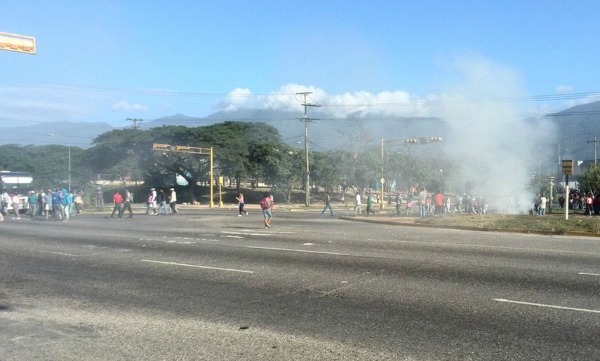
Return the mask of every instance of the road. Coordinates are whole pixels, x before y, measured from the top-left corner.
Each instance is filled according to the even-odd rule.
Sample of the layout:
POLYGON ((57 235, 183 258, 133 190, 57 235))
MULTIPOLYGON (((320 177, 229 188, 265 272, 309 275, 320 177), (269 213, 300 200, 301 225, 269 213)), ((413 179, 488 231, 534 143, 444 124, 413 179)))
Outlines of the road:
POLYGON ((233 209, 183 209, 177 216, 149 216, 137 214, 131 219, 109 219, 100 214, 82 215, 65 222, 25 219, 0 222, 0 360, 471 360, 600 360, 600 241, 581 237, 544 236, 418 228, 347 221, 304 211, 276 211, 272 229, 264 230, 258 210, 250 210, 250 216, 238 217, 233 209))

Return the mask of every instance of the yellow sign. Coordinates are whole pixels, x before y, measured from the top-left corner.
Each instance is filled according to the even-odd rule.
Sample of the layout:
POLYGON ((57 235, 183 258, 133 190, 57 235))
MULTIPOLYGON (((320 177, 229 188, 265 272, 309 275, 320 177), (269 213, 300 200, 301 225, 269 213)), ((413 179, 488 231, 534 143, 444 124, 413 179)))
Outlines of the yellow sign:
POLYGON ((562 171, 563 175, 573 175, 574 167, 574 161, 572 160, 562 160, 562 171))
POLYGON ((36 49, 35 38, 30 36, 20 35, 0 32, 0 50, 6 50, 25 53, 34 55, 36 53, 36 49))

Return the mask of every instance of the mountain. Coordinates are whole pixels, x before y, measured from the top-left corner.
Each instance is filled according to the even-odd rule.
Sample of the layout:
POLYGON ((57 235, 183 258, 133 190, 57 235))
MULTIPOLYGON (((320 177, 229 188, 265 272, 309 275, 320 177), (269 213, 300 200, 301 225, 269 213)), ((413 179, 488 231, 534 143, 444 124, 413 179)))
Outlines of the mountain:
MULTIPOLYGON (((378 144, 381 139, 391 140, 396 139, 426 137, 446 137, 449 130, 449 124, 440 118, 422 118, 375 117, 358 113, 344 119, 332 118, 318 108, 309 108, 309 118, 302 118, 303 112, 280 111, 269 109, 245 109, 233 111, 220 111, 204 117, 194 117, 178 114, 159 118, 139 124, 142 129, 166 126, 183 126, 192 127, 205 126, 226 121, 263 122, 273 126, 280 132, 282 139, 292 145, 302 149, 306 127, 311 148, 318 151, 332 149, 342 146, 365 144, 364 143, 378 144)), ((538 122, 546 121, 555 125, 557 134, 557 143, 549 145, 562 159, 593 160, 595 147, 600 143, 600 101, 576 106, 532 120, 538 122)), ((49 144, 67 144, 84 148, 90 147, 94 138, 103 133, 117 129, 105 123, 67 122, 55 122, 26 126, 0 127, 0 144, 44 145, 49 144)))
POLYGON ((69 145, 84 148, 89 148, 92 142, 98 135, 114 129, 113 127, 105 123, 71 122, 64 121, 60 122, 41 123, 29 126, 24 126, 4 127, 0 128, 0 144, 42 145, 55 144, 69 145))
POLYGON ((548 115, 544 118, 554 124, 558 132, 557 137, 558 141, 556 145, 558 153, 559 149, 561 159, 593 160, 595 147, 599 144, 595 143, 600 141, 600 101, 590 103, 576 106, 548 115))
POLYGON ((442 120, 435 118, 412 118, 382 117, 374 118, 357 114, 353 117, 343 119, 331 118, 314 109, 306 120, 302 117, 304 113, 266 109, 241 109, 243 110, 217 112, 203 118, 190 117, 180 114, 157 119, 143 125, 148 128, 159 126, 182 125, 190 127, 203 126, 228 121, 255 122, 262 122, 274 126, 279 132, 282 138, 291 145, 303 144, 306 126, 311 146, 318 150, 333 149, 349 143, 358 137, 371 140, 378 143, 382 138, 389 139, 437 136, 445 136, 447 129, 447 124, 442 120), (432 129, 436 129, 435 134, 432 134, 432 129))

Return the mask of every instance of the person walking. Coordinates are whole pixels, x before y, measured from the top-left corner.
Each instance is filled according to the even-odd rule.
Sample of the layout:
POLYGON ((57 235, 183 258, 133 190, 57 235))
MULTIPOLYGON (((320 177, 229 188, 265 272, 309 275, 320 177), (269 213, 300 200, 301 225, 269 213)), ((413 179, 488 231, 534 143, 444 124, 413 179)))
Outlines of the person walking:
MULTIPOLYGON (((543 195, 545 194, 541 194, 539 201, 538 211, 538 215, 542 216, 546 215, 545 214, 547 203, 547 198, 543 195)), ((593 215, 592 214, 592 197, 591 193, 588 195, 589 199, 589 207, 586 198, 586 210, 589 211, 589 216, 593 215)))
POLYGON ((98 210, 103 210, 104 208, 104 201, 103 192, 101 187, 98 187, 95 196, 96 206, 98 210))
POLYGON ((367 215, 368 217, 371 212, 374 216, 375 214, 375 213, 372 208, 372 204, 373 204, 370 190, 368 193, 367 191, 367 215))
POLYGON ((245 213, 245 215, 248 215, 248 213, 245 209, 245 202, 243 193, 239 193, 239 194, 236 198, 236 199, 238 202, 238 209, 239 213, 238 216, 242 216, 242 213, 245 213))
POLYGON ((62 193, 63 197, 62 196, 63 213, 63 217, 65 220, 69 220, 70 218, 72 203, 72 196, 68 190, 64 189, 62 189, 62 193))
POLYGON ((427 211, 427 193, 424 188, 419 192, 418 196, 419 212, 421 218, 425 218, 427 211))
POLYGON ((84 205, 83 197, 83 193, 80 191, 75 194, 74 202, 75 210, 76 211, 75 214, 80 215, 83 209, 83 203, 84 205))
POLYGON ((263 212, 264 221, 264 225, 265 229, 271 228, 270 226, 271 220, 273 216, 272 210, 273 208, 273 201, 270 195, 266 193, 265 193, 260 203, 261 208, 263 212))
POLYGON ((161 189, 158 193, 157 198, 157 204, 159 205, 158 212, 159 216, 161 214, 168 215, 167 201, 165 192, 161 189))
POLYGON ((126 210, 129 212, 129 218, 133 218, 132 206, 133 200, 133 195, 128 189, 124 189, 123 200, 123 206, 121 214, 122 215, 124 214, 126 210))
POLYGON ((62 196, 63 198, 62 191, 59 189, 52 192, 52 202, 51 200, 53 214, 56 221, 63 221, 63 215, 62 196))
POLYGON ((9 216, 9 206, 11 202, 11 200, 10 196, 6 190, 5 189, 1 196, 1 203, 2 209, 1 211, 6 218, 10 217, 9 216))
POLYGON ((19 210, 19 202, 20 202, 18 193, 14 193, 11 198, 11 204, 14 214, 14 219, 20 219, 19 210))
POLYGON ((177 197, 176 192, 174 188, 170 188, 170 193, 168 199, 172 214, 174 215, 178 213, 177 206, 177 197))
POLYGON ((110 218, 114 218, 115 213, 118 213, 118 217, 122 219, 122 208, 123 198, 120 193, 116 191, 113 196, 113 202, 114 204, 112 213, 110 217, 110 218))
POLYGON ((28 202, 29 208, 28 213, 32 219, 34 217, 37 215, 38 199, 38 195, 33 191, 29 191, 28 198, 28 202))
POLYGON ((324 207, 321 213, 321 216, 323 216, 325 211, 328 209, 329 209, 331 216, 334 216, 334 213, 331 206, 331 201, 329 193, 326 193, 324 199, 325 206, 324 207))
POLYGON ((395 201, 396 205, 396 216, 400 216, 401 214, 401 210, 402 198, 400 192, 398 191, 396 195, 395 201))
POLYGON ((44 214, 46 219, 50 219, 49 218, 53 212, 53 193, 51 189, 48 189, 48 190, 45 194, 44 210, 44 214))
POLYGON ((361 202, 361 196, 359 192, 356 192, 355 196, 354 213, 355 216, 360 215, 362 215, 361 202))
POLYGON ((435 196, 435 215, 443 215, 444 213, 444 195, 439 191, 438 191, 435 196))

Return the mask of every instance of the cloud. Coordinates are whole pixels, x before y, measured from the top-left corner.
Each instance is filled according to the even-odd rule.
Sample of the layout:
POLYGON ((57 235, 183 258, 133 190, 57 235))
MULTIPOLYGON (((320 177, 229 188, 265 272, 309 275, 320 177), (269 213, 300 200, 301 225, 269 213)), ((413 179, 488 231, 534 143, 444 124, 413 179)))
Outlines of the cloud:
POLYGON ((115 103, 113 104, 111 108, 114 111, 138 112, 146 112, 148 109, 148 107, 144 105, 137 103, 131 103, 127 101, 123 100, 122 100, 115 103))
POLYGON ((566 85, 560 85, 555 88, 555 93, 560 94, 567 94, 574 93, 574 89, 572 86, 566 85))
POLYGON ((301 111, 305 99, 301 93, 309 92, 305 102, 320 105, 319 112, 334 118, 359 117, 368 115, 391 116, 428 116, 428 103, 437 101, 437 97, 432 95, 425 98, 420 98, 405 91, 385 91, 374 93, 359 91, 340 94, 328 94, 325 90, 316 87, 291 83, 282 86, 277 90, 268 94, 255 94, 248 88, 237 88, 232 91, 216 106, 217 110, 228 111, 234 111, 242 109, 269 109, 287 111, 301 111))

